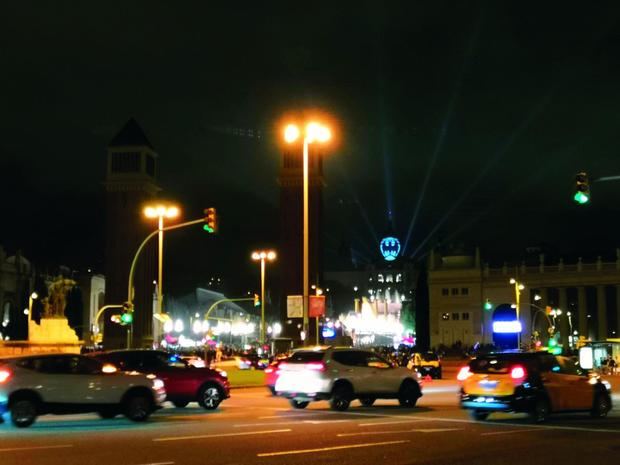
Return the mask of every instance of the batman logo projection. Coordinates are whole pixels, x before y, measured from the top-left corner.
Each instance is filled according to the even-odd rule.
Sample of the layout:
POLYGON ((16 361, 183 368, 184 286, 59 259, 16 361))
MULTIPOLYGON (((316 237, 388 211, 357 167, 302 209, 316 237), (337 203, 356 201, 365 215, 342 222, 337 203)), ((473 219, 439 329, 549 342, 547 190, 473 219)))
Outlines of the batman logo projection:
POLYGON ((400 252, 401 248, 400 242, 397 238, 393 237, 386 237, 381 241, 380 246, 380 250, 382 255, 386 261, 391 261, 395 260, 398 256, 400 252))

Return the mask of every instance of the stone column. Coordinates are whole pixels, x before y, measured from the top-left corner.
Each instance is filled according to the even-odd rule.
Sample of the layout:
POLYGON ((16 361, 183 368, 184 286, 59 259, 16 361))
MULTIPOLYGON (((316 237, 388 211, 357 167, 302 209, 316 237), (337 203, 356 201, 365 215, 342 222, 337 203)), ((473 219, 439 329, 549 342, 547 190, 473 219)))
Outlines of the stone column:
POLYGON ((600 341, 605 341, 607 338, 607 324, 606 307, 606 303, 605 286, 600 284, 597 288, 597 326, 598 330, 597 335, 597 339, 600 341))
POLYGON ((558 304, 563 314, 559 318, 559 320, 561 343, 565 349, 568 348, 569 325, 567 312, 571 309, 568 308, 567 292, 567 288, 563 287, 558 289, 559 295, 559 300, 558 304))
POLYGON ((582 286, 577 288, 578 292, 578 301, 577 305, 578 311, 578 327, 579 335, 588 338, 588 322, 587 313, 588 315, 586 296, 586 288, 582 286))

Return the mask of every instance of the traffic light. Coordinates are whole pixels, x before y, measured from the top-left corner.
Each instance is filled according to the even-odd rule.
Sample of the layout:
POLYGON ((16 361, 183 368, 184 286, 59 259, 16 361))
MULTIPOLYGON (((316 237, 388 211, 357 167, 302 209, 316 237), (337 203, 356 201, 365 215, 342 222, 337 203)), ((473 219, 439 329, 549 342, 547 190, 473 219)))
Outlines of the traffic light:
POLYGON ((575 181, 576 181, 574 200, 575 202, 581 205, 588 203, 590 199, 590 192, 588 176, 586 172, 581 172, 576 175, 575 181))
POLYGON ((257 307, 261 305, 260 300, 260 296, 258 294, 254 294, 254 306, 257 307))
POLYGON ((124 325, 128 325, 133 323, 133 309, 134 311, 133 304, 130 302, 125 302, 123 305, 123 312, 120 316, 120 324, 124 325))
POLYGON ((205 224, 203 227, 204 230, 210 233, 217 233, 217 223, 216 208, 208 208, 204 210, 205 220, 204 218, 205 224))
POLYGON ((484 304, 484 310, 488 311, 492 310, 493 306, 492 302, 488 299, 487 298, 484 304))

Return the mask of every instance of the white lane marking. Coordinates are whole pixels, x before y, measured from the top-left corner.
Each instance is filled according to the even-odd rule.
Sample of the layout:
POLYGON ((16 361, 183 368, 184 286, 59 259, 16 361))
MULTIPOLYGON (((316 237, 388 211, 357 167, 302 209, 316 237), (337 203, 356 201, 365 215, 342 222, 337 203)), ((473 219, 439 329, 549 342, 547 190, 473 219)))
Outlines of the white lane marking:
POLYGON ((339 420, 303 420, 303 423, 316 425, 323 424, 340 423, 353 421, 354 420, 346 419, 341 419, 339 420))
POLYGON ((497 422, 490 423, 488 422, 485 423, 473 420, 440 418, 436 417, 422 417, 421 415, 420 419, 442 422, 447 422, 462 423, 483 425, 490 426, 498 426, 505 427, 509 426, 516 427, 522 427, 538 429, 553 430, 578 431, 598 433, 600 432, 620 434, 620 429, 615 430, 609 429, 604 429, 580 427, 549 425, 541 425, 535 424, 527 425, 511 423, 497 422))
POLYGON ((386 431, 368 431, 353 433, 343 433, 337 434, 337 437, 360 436, 363 435, 372 435, 391 434, 414 433, 437 433, 442 432, 461 431, 461 429, 453 428, 436 428, 434 429, 410 429, 406 430, 386 431))
POLYGON ((72 445, 51 445, 49 446, 38 446, 26 447, 6 448, 0 449, 0 452, 12 452, 21 451, 42 450, 51 449, 70 448, 74 446, 72 445))
POLYGON ((297 414, 281 415, 261 416, 257 418, 259 419, 280 419, 298 417, 304 417, 320 415, 322 413, 304 413, 302 414, 297 414))
POLYGON ((380 425, 404 424, 411 423, 416 423, 422 421, 423 423, 423 420, 411 419, 413 420, 388 421, 382 422, 378 422, 362 423, 357 425, 361 427, 380 425))
POLYGON ((156 438, 152 440, 155 442, 161 442, 183 440, 189 440, 202 439, 215 438, 226 437, 243 436, 254 435, 271 434, 287 432, 291 432, 291 429, 279 429, 275 430, 254 431, 250 432, 230 433, 220 433, 203 435, 189 436, 180 436, 174 437, 156 438))
POLYGON ((232 426, 235 428, 253 427, 270 426, 278 426, 295 424, 299 424, 299 421, 285 421, 283 422, 268 422, 258 423, 240 424, 236 424, 232 426))
POLYGON ((276 422, 250 423, 252 424, 236 424, 232 426, 236 428, 251 427, 269 426, 280 425, 301 424, 300 423, 316 425, 325 424, 349 422, 354 420, 342 419, 340 420, 304 420, 276 422))
POLYGON ((409 440, 400 440, 398 441, 392 441, 345 445, 311 449, 294 450, 257 454, 257 457, 267 457, 302 454, 348 449, 371 447, 386 445, 404 444, 410 442, 409 440))
POLYGON ((500 431, 496 431, 484 433, 481 433, 482 436, 497 435, 509 434, 527 432, 532 432, 536 430, 532 429, 524 429, 522 430, 518 430, 500 431))

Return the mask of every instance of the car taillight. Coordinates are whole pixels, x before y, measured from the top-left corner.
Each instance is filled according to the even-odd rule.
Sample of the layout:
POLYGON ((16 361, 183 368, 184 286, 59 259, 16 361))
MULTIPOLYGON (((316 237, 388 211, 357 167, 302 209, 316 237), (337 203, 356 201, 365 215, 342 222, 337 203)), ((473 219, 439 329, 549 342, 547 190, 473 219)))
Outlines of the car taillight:
POLYGON ((521 379, 525 377, 526 373, 523 367, 521 366, 516 366, 512 368, 511 373, 511 377, 514 379, 521 379))
POLYGON ((11 374, 8 370, 0 369, 0 383, 4 383, 5 382, 10 378, 11 374))
POLYGON ((308 363, 307 365, 306 363, 306 368, 310 370, 319 371, 324 371, 325 369, 325 365, 322 363, 308 363))
POLYGON ((469 366, 465 366, 460 369, 460 370, 457 376, 457 380, 462 381, 464 381, 471 376, 472 376, 469 366))

